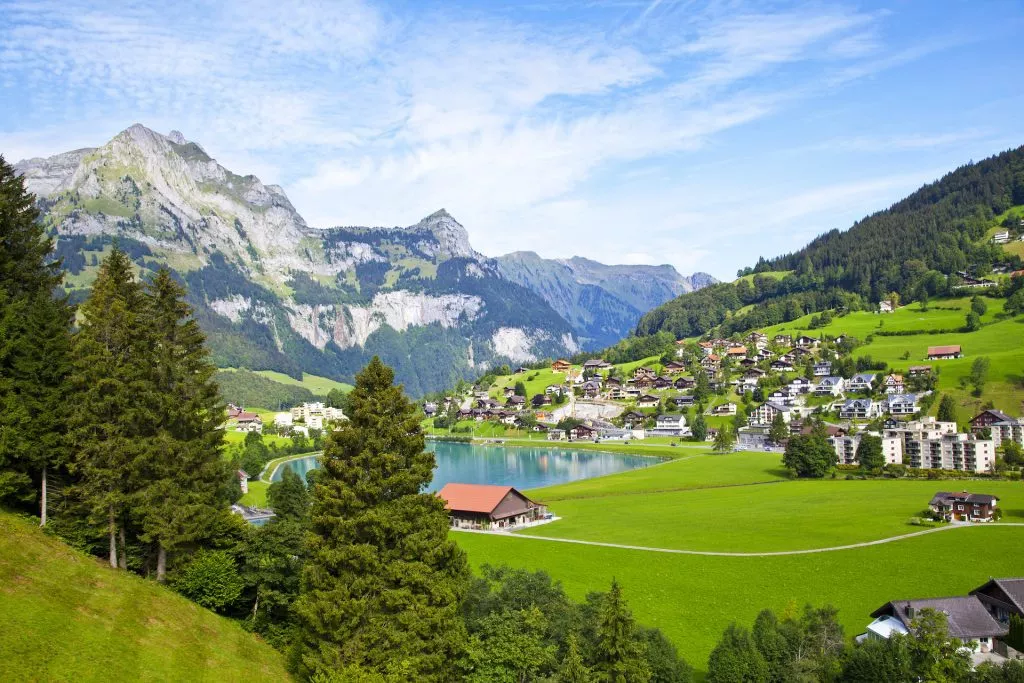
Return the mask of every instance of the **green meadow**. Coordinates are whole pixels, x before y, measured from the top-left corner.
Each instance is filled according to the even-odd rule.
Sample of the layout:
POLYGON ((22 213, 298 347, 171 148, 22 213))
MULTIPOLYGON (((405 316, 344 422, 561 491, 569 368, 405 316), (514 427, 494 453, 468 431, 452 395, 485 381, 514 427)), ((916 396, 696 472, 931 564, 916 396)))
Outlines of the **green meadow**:
POLYGON ((764 606, 782 610, 807 603, 837 605, 848 637, 859 634, 871 619, 868 613, 890 599, 963 594, 991 577, 1024 575, 1024 528, 996 524, 951 528, 916 537, 852 549, 784 556, 738 557, 688 555, 555 542, 566 539, 670 549, 727 552, 769 552, 812 549, 867 542, 937 527, 911 525, 910 518, 921 514, 935 491, 965 489, 999 495, 1005 522, 1024 523, 1024 486, 1019 482, 990 481, 850 480, 793 481, 781 470, 778 453, 737 453, 684 457, 654 467, 529 491, 563 519, 522 533, 546 538, 524 538, 517 534, 493 535, 454 533, 474 565, 502 563, 547 571, 579 599, 589 591, 606 589, 613 577, 620 581, 639 621, 662 628, 699 672, 705 668, 708 654, 730 620, 749 624, 764 606))
MULTIPOLYGON (((256 370, 255 373, 282 384, 304 387, 317 396, 326 396, 332 389, 339 389, 345 392, 352 391, 352 385, 321 376, 303 373, 303 379, 299 380, 280 372, 268 370, 256 370)), ((237 368, 222 368, 228 372, 237 368)))

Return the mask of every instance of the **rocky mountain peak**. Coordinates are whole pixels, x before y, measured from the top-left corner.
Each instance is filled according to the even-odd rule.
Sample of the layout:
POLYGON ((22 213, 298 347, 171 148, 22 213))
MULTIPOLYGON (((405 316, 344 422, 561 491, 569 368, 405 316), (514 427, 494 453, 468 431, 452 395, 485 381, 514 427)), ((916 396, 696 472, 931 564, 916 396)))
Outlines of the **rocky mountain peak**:
POLYGON ((449 257, 464 257, 480 260, 485 258, 471 247, 467 230, 443 208, 418 222, 412 229, 430 232, 438 241, 440 254, 449 257))

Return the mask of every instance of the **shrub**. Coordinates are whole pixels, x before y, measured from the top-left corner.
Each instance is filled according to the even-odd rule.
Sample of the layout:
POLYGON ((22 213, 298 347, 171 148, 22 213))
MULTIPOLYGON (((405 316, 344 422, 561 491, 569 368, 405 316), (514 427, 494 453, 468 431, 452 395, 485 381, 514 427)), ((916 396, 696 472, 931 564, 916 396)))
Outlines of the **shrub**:
POLYGON ((231 555, 224 551, 200 550, 185 567, 176 573, 172 580, 172 585, 175 590, 202 606, 215 611, 222 611, 238 599, 245 585, 243 580, 239 574, 234 560, 231 555))

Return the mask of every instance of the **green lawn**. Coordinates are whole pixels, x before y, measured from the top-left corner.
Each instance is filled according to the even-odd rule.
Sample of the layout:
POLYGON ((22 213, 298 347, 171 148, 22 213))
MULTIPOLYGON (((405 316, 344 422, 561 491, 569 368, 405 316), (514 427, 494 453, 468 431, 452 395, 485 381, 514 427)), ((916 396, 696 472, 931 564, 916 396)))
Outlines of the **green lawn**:
POLYGON ((760 273, 746 275, 736 279, 733 283, 737 283, 741 281, 753 282, 755 277, 760 276, 779 280, 792 273, 794 271, 791 270, 787 271, 768 271, 760 273))
POLYGON ((509 375, 498 376, 489 391, 490 396, 504 402, 503 390, 507 387, 514 387, 517 382, 522 381, 526 388, 526 394, 527 400, 535 395, 544 393, 547 386, 554 384, 564 384, 566 380, 565 373, 557 373, 548 368, 536 370, 528 370, 527 372, 509 375))
MULTIPOLYGON (((707 656, 729 621, 736 620, 749 625, 762 607, 782 610, 793 604, 835 604, 849 638, 864 630, 872 610, 891 599, 953 595, 975 588, 991 576, 1020 576, 1024 565, 1024 529, 994 524, 952 529, 882 545, 823 553, 768 557, 695 556, 570 544, 505 535, 453 534, 475 565, 500 563, 550 572, 576 599, 593 590, 606 590, 613 577, 621 582, 634 614, 643 623, 662 628, 699 672, 706 667, 707 656)), ((780 470, 778 453, 737 453, 725 455, 698 455, 643 469, 531 491, 530 495, 547 503, 562 520, 529 530, 531 535, 666 548, 738 552, 763 552, 844 545, 924 530, 909 524, 909 518, 919 514, 936 491, 966 489, 1000 495, 1006 522, 1024 522, 1024 486, 1018 482, 986 481, 853 480, 791 481, 780 470)))
MULTIPOLYGON (((983 584, 990 576, 1019 576, 1024 562, 1024 529, 991 525, 945 531, 894 543, 851 550, 807 555, 745 558, 690 556, 579 545, 518 538, 514 535, 453 534, 475 566, 487 563, 544 570, 561 582, 572 597, 582 600, 589 591, 607 590, 613 578, 619 581, 635 617, 642 623, 661 628, 698 672, 706 670, 707 657, 725 628, 733 620, 749 626, 762 607, 780 611, 807 603, 836 605, 848 638, 860 633, 871 620, 870 612, 891 599, 936 597, 962 594, 983 584)), ((793 520, 793 535, 799 535, 799 520, 793 520)), ((617 510, 609 504, 607 515, 614 516, 617 510)), ((753 497, 747 501, 752 509, 757 501, 753 497)), ((623 516, 624 525, 632 524, 623 516)))
POLYGON ((287 681, 284 656, 234 622, 206 610, 151 581, 104 567, 101 562, 42 534, 34 523, 0 512, 0 681, 287 681))

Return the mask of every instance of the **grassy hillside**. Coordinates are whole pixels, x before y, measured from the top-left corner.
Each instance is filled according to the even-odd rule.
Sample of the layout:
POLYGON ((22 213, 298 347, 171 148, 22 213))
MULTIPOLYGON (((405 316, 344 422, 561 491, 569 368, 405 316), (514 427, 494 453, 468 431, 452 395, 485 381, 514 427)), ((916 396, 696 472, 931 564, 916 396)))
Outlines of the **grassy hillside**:
POLYGON ((314 394, 320 396, 326 396, 332 389, 339 389, 344 392, 348 392, 354 389, 352 385, 316 375, 304 373, 302 380, 298 380, 286 374, 268 370, 260 370, 255 373, 282 384, 299 386, 307 389, 314 394))
POLYGON ((280 681, 289 680, 282 655, 235 623, 206 610, 160 586, 124 572, 112 572, 96 560, 42 534, 34 524, 5 513, 0 516, 0 681, 58 680, 67 681, 280 681))

